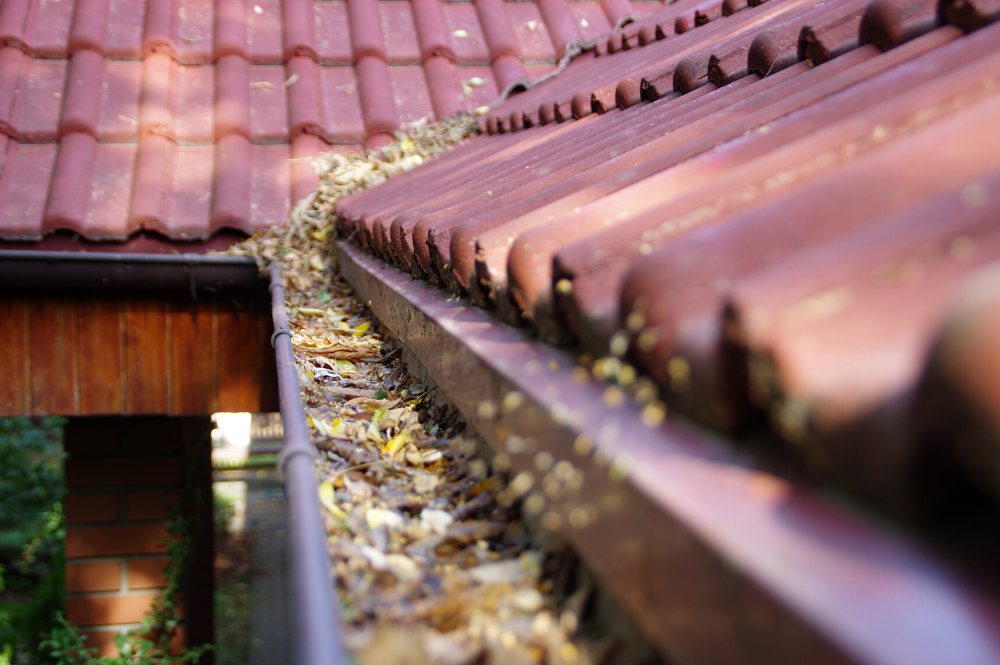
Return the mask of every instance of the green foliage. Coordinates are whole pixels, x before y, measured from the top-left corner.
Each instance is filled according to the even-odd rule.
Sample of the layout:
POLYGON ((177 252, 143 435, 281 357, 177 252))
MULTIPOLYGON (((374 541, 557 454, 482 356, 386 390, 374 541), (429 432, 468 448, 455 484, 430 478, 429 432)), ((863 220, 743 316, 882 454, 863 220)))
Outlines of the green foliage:
POLYGON ((49 661, 36 651, 38 642, 56 626, 54 617, 64 606, 64 527, 60 500, 62 495, 62 460, 61 429, 65 420, 58 418, 12 418, 0 420, 0 665, 45 663, 49 661))
MULTIPOLYGON (((64 418, 44 418, 33 421, 27 418, 0 419, 0 564, 19 566, 16 562, 26 546, 50 518, 53 504, 62 499, 62 461, 61 432, 64 418)), ((16 571, 25 574, 42 575, 45 571, 45 554, 52 551, 43 547, 53 543, 37 543, 36 548, 41 547, 28 569, 16 571)))

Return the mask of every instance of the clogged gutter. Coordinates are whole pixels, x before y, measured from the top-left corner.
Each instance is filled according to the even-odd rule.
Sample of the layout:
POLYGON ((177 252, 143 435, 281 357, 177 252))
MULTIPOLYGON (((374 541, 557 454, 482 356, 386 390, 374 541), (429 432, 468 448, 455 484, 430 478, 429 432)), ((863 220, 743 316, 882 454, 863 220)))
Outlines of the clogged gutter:
POLYGON ((281 264, 286 280, 286 303, 301 388, 318 460, 319 491, 328 537, 327 545, 341 596, 345 647, 364 665, 402 662, 458 665, 483 661, 494 663, 589 663, 602 661, 611 643, 581 638, 578 625, 592 590, 588 582, 573 584, 572 556, 555 548, 536 549, 520 514, 520 500, 531 488, 530 478, 518 476, 509 482, 477 454, 476 439, 450 407, 435 398, 437 391, 410 375, 397 343, 381 335, 376 324, 339 276, 330 252, 336 231, 333 206, 338 198, 375 184, 445 150, 474 131, 474 117, 461 115, 399 135, 382 153, 332 154, 317 159, 321 188, 298 205, 288 223, 247 240, 230 253, 254 257, 262 269, 274 261, 281 264))

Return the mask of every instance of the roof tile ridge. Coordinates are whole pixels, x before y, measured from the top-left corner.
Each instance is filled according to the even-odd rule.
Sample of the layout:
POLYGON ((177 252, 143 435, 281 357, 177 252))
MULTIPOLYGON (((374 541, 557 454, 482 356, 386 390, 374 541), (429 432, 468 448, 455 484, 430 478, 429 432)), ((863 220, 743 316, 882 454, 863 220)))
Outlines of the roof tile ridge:
POLYGON ((300 133, 291 139, 290 149, 291 153, 290 166, 291 187, 290 187, 292 207, 315 191, 320 181, 311 162, 319 154, 330 147, 320 137, 309 133, 300 133))
POLYGON ((578 24, 566 0, 537 0, 537 5, 554 47, 557 53, 565 52, 567 45, 578 39, 582 39, 578 24))
POLYGON ((176 150, 175 144, 165 136, 153 134, 140 135, 134 171, 127 223, 129 229, 152 227, 165 228, 165 184, 170 151, 176 150))
POLYGON ((227 227, 246 231, 249 227, 251 207, 252 161, 252 146, 248 137, 233 134, 228 134, 216 140, 211 204, 210 225, 211 232, 227 227))
POLYGON ((246 58, 237 54, 226 54, 219 57, 215 65, 214 136, 216 141, 227 134, 235 134, 250 138, 250 65, 246 58))
POLYGON ((422 65, 435 117, 440 119, 462 110, 464 106, 453 69, 452 60, 442 55, 431 55, 425 58, 422 65))
POLYGON ((28 56, 20 49, 12 46, 0 47, 0 100, 5 100, 0 108, 0 134, 5 134, 16 140, 18 134, 12 123, 12 118, 15 95, 14 94, 20 79, 24 58, 28 56))
POLYGON ((143 29, 142 46, 141 50, 143 57, 155 53, 162 53, 167 54, 176 61, 176 52, 171 35, 173 34, 172 23, 174 19, 172 0, 147 0, 143 29))
POLYGON ((293 140, 297 136, 303 133, 322 135, 321 116, 319 109, 319 65, 308 56, 294 55, 285 62, 289 136, 293 140))
MULTIPOLYGON (((690 12, 686 12, 680 15, 675 19, 673 29, 674 33, 681 34, 710 22, 722 16, 722 0, 707 0, 693 8, 690 12)), ((658 27, 658 37, 665 31, 662 27, 658 27)))
POLYGON ((103 55, 89 48, 84 48, 72 54, 69 60, 65 92, 63 98, 63 106, 58 128, 58 138, 73 133, 85 133, 96 137, 103 91, 103 82, 105 63, 103 55))
POLYGON ((478 19, 482 29, 491 63, 504 54, 520 58, 521 54, 520 44, 511 22, 504 0, 473 0, 478 19))
POLYGON ((108 26, 109 0, 77 0, 70 29, 67 45, 67 52, 71 55, 82 49, 89 49, 101 54, 105 55, 105 43, 108 26))
POLYGON ((377 0, 347 0, 347 7, 348 23, 352 48, 352 62, 356 63, 363 57, 373 56, 387 62, 388 58, 381 26, 381 19, 377 0))
POLYGON ((354 64, 358 82, 358 89, 365 130, 369 138, 369 147, 381 147, 392 138, 392 133, 399 128, 399 116, 396 108, 387 63, 382 58, 368 55, 357 59, 354 64))
POLYGON ((214 47, 213 60, 217 62, 223 55, 237 55, 249 60, 247 45, 247 9, 245 0, 216 0, 215 11, 214 38, 214 47))
POLYGON ((282 10, 283 40, 283 58, 286 63, 291 58, 297 56, 306 56, 319 64, 319 57, 315 49, 314 40, 314 13, 312 0, 283 0, 281 4, 282 10))
POLYGON ((938 10, 938 0, 873 0, 865 9, 861 19, 860 36, 860 43, 870 43, 884 51, 911 40, 928 32, 942 23, 938 10))
POLYGON ((1000 2, 996 0, 941 0, 940 9, 943 20, 959 27, 968 32, 981 28, 992 22, 1000 20, 1000 2))
POLYGON ((69 228, 79 230, 86 228, 91 197, 91 187, 97 150, 97 137, 82 133, 72 133, 63 137, 59 142, 59 146, 42 220, 42 230, 43 234, 62 228, 69 228))
POLYGON ((26 25, 30 0, 4 0, 0 5, 0 46, 10 46, 27 52, 29 46, 24 43, 24 33, 26 25))
POLYGON ((526 89, 530 86, 530 80, 520 57, 510 54, 500 54, 490 62, 490 66, 497 83, 497 88, 503 91, 505 96, 521 88, 526 89))
POLYGON ((457 62, 457 57, 453 49, 441 0, 411 0, 414 21, 421 52, 421 62, 425 62, 431 57, 444 57, 453 62, 457 62))
POLYGON ((158 134, 173 139, 172 99, 176 82, 177 69, 180 65, 170 55, 160 52, 154 52, 145 56, 142 61, 142 81, 140 94, 138 134, 158 134))

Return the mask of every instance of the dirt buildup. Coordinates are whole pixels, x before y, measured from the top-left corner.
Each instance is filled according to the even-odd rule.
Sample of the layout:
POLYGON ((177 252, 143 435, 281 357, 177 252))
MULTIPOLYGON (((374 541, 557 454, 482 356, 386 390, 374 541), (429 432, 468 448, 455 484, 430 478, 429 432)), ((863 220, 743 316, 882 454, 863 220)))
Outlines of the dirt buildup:
POLYGON ((362 665, 409 663, 435 665, 558 663, 568 665, 614 661, 615 640, 586 639, 580 625, 594 588, 568 551, 555 547, 539 549, 521 517, 521 502, 531 487, 494 471, 477 451, 477 442, 454 410, 436 397, 437 389, 409 374, 397 343, 382 336, 376 323, 338 274, 332 252, 337 229, 333 206, 339 198, 377 184, 444 151, 475 131, 475 117, 463 114, 401 134, 381 152, 323 155, 314 162, 321 179, 320 189, 297 205, 287 224, 256 235, 228 253, 253 257, 262 270, 275 260, 282 264, 292 339, 311 435, 318 452, 319 491, 328 535, 327 544, 341 596, 344 644, 362 665))

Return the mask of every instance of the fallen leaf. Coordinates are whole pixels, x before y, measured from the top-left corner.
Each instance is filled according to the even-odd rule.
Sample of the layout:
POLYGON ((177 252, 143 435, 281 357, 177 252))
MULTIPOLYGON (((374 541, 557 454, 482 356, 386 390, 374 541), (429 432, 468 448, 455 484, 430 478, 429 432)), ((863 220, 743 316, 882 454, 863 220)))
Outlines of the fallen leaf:
POLYGON ((333 483, 328 479, 319 485, 319 497, 322 505, 336 517, 341 520, 346 519, 346 514, 336 504, 334 499, 335 493, 333 483))

